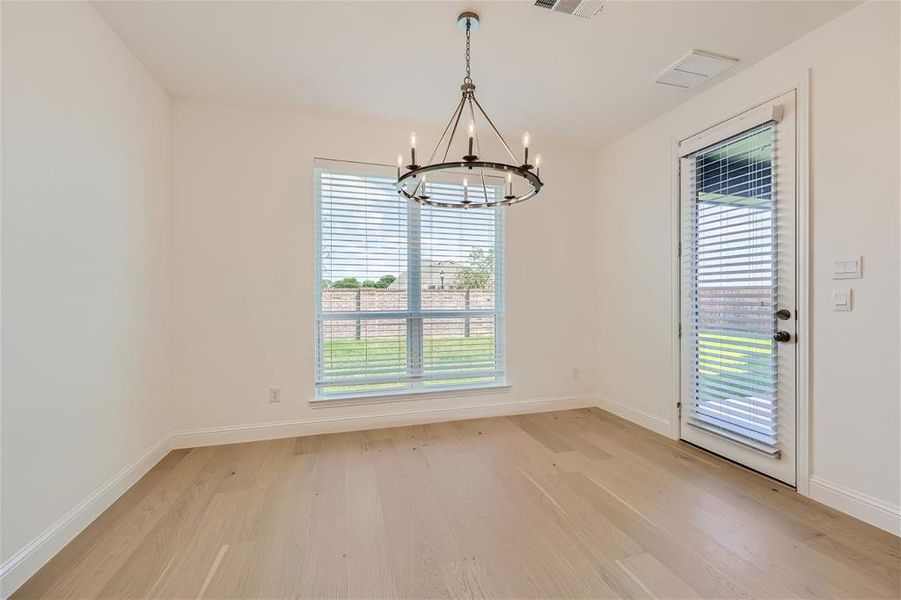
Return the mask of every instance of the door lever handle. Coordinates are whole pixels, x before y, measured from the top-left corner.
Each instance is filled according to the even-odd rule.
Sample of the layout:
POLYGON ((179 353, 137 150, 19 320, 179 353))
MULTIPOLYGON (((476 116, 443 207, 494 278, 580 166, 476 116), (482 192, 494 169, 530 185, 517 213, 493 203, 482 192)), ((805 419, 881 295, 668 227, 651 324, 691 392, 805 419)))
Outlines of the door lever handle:
POLYGON ((788 342, 792 340, 792 336, 789 332, 780 330, 773 335, 773 339, 778 342, 788 342))

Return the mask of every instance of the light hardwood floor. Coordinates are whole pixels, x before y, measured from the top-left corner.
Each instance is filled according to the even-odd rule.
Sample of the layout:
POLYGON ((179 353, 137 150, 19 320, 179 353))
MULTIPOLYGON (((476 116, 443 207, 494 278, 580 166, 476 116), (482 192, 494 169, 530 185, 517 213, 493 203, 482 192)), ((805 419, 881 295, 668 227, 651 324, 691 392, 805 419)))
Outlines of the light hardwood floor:
POLYGON ((504 418, 495 418, 173 451, 13 596, 17 599, 47 597, 90 598, 432 598, 455 597, 542 598, 751 598, 898 598, 901 593, 901 541, 893 536, 802 497, 787 488, 685 444, 672 442, 595 408, 504 418))

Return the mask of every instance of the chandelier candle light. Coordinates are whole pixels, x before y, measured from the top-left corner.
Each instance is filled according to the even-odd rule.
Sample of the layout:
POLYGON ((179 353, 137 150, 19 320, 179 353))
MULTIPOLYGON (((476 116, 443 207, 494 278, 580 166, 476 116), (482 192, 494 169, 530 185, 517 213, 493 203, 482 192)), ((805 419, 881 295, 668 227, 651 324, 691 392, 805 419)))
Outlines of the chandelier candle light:
MULTIPOLYGON (((523 151, 521 163, 480 104, 475 95, 476 87, 471 79, 470 58, 471 33, 479 28, 479 16, 472 12, 464 12, 458 16, 458 25, 466 34, 465 75, 461 88, 462 96, 437 144, 423 166, 416 163, 416 134, 412 132, 410 140, 410 163, 404 168, 402 156, 398 156, 396 189, 399 195, 421 204, 447 208, 486 208, 511 205, 528 199, 539 193, 543 185, 540 176, 541 155, 535 155, 535 165, 529 164, 530 134, 525 132, 522 141, 523 151), (486 123, 512 161, 484 160, 480 158, 481 147, 476 120, 476 114, 486 123), (463 180, 463 199, 449 194, 439 199, 428 196, 426 188, 426 173, 433 173, 441 181, 458 179, 461 174, 469 174, 463 180), (459 161, 447 160, 464 110, 469 113, 467 152, 459 161), (514 180, 523 182, 524 190, 517 195, 514 191, 514 180), (474 190, 470 190, 469 177, 476 177, 477 183, 474 190), (500 182, 489 185, 488 180, 500 182)), ((432 192, 436 189, 432 183, 432 192)))

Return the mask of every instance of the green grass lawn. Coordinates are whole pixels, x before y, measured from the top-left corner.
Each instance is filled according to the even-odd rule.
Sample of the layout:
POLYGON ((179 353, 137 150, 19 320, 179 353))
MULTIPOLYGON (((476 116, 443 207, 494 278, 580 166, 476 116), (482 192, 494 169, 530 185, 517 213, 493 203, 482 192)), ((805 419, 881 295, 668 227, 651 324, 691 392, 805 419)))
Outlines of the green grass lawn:
MULTIPOLYGON (((773 356, 773 343, 768 337, 750 337, 732 334, 703 333, 699 335, 698 345, 700 384, 713 383, 720 379, 728 379, 732 388, 746 387, 730 376, 738 375, 747 380, 756 380, 764 386, 773 378, 773 372, 766 359, 773 356)), ((326 366, 324 374, 329 380, 355 376, 368 367, 373 375, 389 377, 404 374, 406 370, 407 350, 406 337, 386 337, 331 340, 324 343, 323 356, 326 366)), ((489 335, 475 335, 468 337, 428 337, 424 339, 424 371, 430 374, 445 373, 449 375, 464 373, 468 370, 489 370, 494 368, 495 352, 494 337, 489 335)), ((405 388, 404 382, 345 386, 337 385, 327 387, 324 391, 336 393, 359 391, 375 391, 405 388)), ((430 381, 426 385, 442 385, 491 381, 491 377, 459 379, 445 379, 430 381)), ((753 386, 747 386, 748 395, 756 391, 753 386)))
MULTIPOLYGON (((324 377, 330 379, 358 376, 365 369, 372 375, 381 378, 406 374, 407 346, 406 337, 389 337, 365 338, 330 340, 323 343, 324 377)), ((430 375, 452 375, 473 371, 491 370, 495 368, 495 340, 493 335, 473 335, 468 337, 458 336, 438 337, 424 336, 423 371, 430 375)), ((388 383, 382 384, 348 385, 330 385, 322 389, 327 393, 345 393, 359 391, 381 391, 406 388, 406 383, 388 383)), ((494 381, 494 377, 477 377, 473 378, 452 378, 428 381, 424 385, 433 386, 494 381)))
MULTIPOLYGON (((728 380, 731 388, 739 390, 745 389, 748 395, 760 394, 754 383, 767 387, 775 375, 766 359, 772 357, 774 351, 771 339, 767 337, 750 337, 726 333, 705 333, 699 335, 698 345, 700 385, 716 384, 718 380, 728 380), (747 385, 742 384, 742 380, 749 380, 747 385)), ((322 391, 326 393, 344 393, 368 391, 389 391, 406 388, 406 383, 396 383, 353 385, 340 385, 340 378, 355 376, 368 367, 373 375, 386 377, 404 375, 406 371, 407 349, 406 338, 398 336, 332 340, 323 343, 323 356, 326 366, 324 374, 327 379, 338 380, 335 385, 326 386, 322 391)), ((495 339, 489 335, 475 335, 468 337, 424 337, 424 371, 428 374, 456 375, 471 370, 489 370, 495 367, 495 339)), ((493 377, 449 378, 429 381, 424 385, 435 386, 493 381, 493 377)))
POLYGON ((768 337, 743 337, 732 335, 701 333, 699 337, 699 362, 702 372, 729 372, 742 373, 753 369, 754 358, 765 357, 771 357, 773 353, 772 339, 768 337), (716 359, 717 363, 711 362, 712 357, 716 359))
POLYGON ((747 396, 759 396, 766 393, 760 389, 772 386, 776 376, 771 361, 774 354, 774 347, 772 339, 768 337, 750 337, 732 334, 701 333, 698 339, 698 368, 700 385, 715 384, 719 381, 728 381, 728 386, 736 391, 736 395, 741 395, 738 391, 744 391, 747 396))

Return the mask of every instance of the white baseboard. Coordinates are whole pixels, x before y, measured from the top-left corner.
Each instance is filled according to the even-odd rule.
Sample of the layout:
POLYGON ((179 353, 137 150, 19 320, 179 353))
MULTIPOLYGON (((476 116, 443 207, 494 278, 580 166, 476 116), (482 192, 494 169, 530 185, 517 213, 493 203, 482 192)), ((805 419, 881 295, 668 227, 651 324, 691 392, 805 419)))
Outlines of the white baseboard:
POLYGON ((117 473, 25 546, 20 549, 0 566, 0 597, 5 599, 23 584, 74 538, 163 458, 171 450, 168 434, 117 473))
POLYGON ((303 436, 307 435, 353 431, 495 416, 502 416, 597 406, 597 399, 594 395, 565 396, 493 403, 483 403, 434 409, 391 411, 373 414, 327 417, 208 428, 178 431, 171 435, 171 448, 187 448, 303 436))
POLYGON ((901 508, 819 477, 812 475, 809 480, 809 497, 817 501, 895 535, 901 536, 901 508))
POLYGON ((598 407, 666 437, 672 437, 672 425, 670 421, 638 409, 603 398, 598 398, 598 407))

